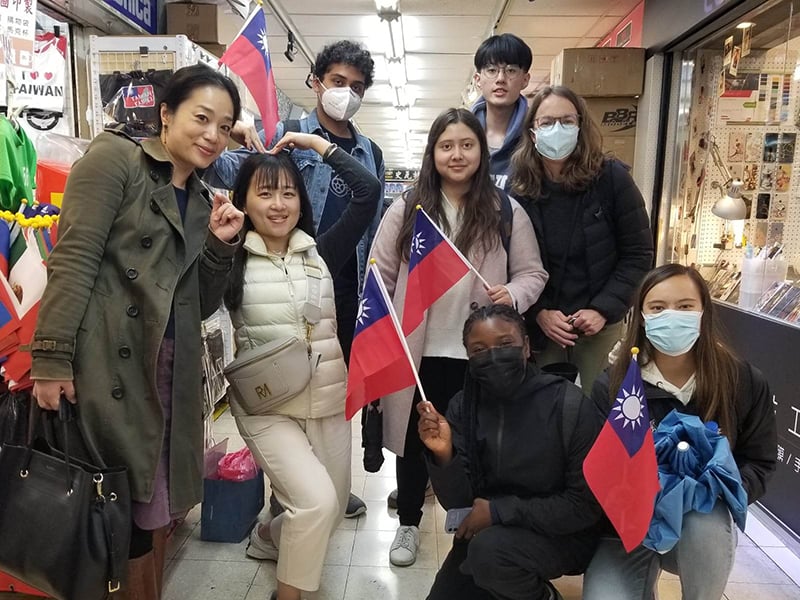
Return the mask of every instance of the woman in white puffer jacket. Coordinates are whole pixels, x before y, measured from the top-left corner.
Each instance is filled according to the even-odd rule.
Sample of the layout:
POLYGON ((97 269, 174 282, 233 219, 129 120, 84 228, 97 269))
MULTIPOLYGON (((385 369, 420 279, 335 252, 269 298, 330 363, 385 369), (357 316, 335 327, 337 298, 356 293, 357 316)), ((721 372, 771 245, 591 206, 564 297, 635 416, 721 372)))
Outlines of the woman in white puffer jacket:
POLYGON ((328 539, 344 514, 350 487, 351 441, 350 425, 344 418, 347 369, 336 333, 336 313, 332 276, 349 261, 356 245, 376 213, 375 199, 382 197, 379 180, 355 159, 323 138, 312 134, 287 133, 274 147, 270 154, 254 154, 243 163, 234 189, 233 204, 245 213, 244 242, 237 252, 225 303, 231 312, 237 350, 249 349, 291 335, 306 340, 307 328, 304 312, 307 296, 307 272, 321 272, 320 321, 310 329, 311 351, 320 358, 307 389, 267 415, 249 415, 231 398, 231 408, 243 439, 269 478, 276 498, 287 510, 254 530, 246 553, 253 558, 277 560, 278 599, 295 600, 319 587, 328 539), (352 197, 338 221, 315 240, 311 205, 301 175, 288 153, 282 150, 287 147, 317 151, 352 191, 352 197))

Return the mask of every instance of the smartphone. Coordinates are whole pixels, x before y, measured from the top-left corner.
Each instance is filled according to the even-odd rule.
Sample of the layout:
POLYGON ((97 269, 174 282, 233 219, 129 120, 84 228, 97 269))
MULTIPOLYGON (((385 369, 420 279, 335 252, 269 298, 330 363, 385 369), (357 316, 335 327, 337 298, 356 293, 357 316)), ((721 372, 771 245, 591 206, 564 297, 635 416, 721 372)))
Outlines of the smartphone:
POLYGON ((448 510, 446 514, 445 525, 445 531, 448 533, 455 533, 464 519, 470 514, 472 507, 467 507, 465 508, 456 508, 448 510))

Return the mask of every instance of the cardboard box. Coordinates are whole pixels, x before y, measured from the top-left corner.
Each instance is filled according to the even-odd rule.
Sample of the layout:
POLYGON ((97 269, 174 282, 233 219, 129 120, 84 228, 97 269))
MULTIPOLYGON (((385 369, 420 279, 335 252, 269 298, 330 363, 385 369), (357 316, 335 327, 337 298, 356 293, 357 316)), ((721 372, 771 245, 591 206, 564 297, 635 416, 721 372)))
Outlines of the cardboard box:
POLYGON ((168 3, 167 8, 167 34, 174 35, 183 34, 193 41, 199 43, 219 44, 221 40, 223 12, 219 6, 214 4, 180 3, 168 3))
POLYGON ((639 96, 643 90, 645 55, 645 48, 624 48, 595 47, 565 49, 551 62, 551 85, 565 85, 577 94, 586 97, 639 96))
POLYGON ((202 43, 201 45, 203 49, 204 49, 218 58, 220 58, 223 54, 227 48, 227 45, 223 44, 202 43))
POLYGON ((585 98, 589 113, 599 127, 603 137, 603 148, 606 152, 610 152, 627 164, 632 166, 634 157, 637 123, 638 99, 634 97, 619 97, 615 98, 585 98))

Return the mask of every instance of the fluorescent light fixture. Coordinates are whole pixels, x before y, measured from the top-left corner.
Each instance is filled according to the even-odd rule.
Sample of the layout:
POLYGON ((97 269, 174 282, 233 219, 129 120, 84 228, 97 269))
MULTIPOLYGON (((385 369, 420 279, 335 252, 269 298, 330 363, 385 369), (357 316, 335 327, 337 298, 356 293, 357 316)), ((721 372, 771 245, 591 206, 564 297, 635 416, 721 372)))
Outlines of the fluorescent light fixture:
POLYGON ((395 94, 395 107, 405 107, 409 106, 409 101, 407 91, 405 86, 394 88, 395 94))
POLYGON ((742 22, 736 25, 737 30, 738 29, 747 29, 754 26, 756 24, 752 22, 742 22))
POLYGON ((408 106, 404 107, 396 107, 396 118, 400 129, 406 133, 406 145, 408 145, 408 133, 410 129, 410 110, 408 106))
POLYGON ((385 21, 388 27, 389 41, 385 54, 386 54, 387 58, 398 59, 403 58, 405 54, 405 50, 403 36, 403 29, 401 19, 398 17, 394 19, 385 21))
POLYGON ((393 59, 387 58, 386 62, 389 82, 392 87, 396 88, 405 86, 408 82, 405 61, 399 58, 393 59))
POLYGON ((741 190, 744 184, 741 180, 735 179, 730 183, 730 187, 726 195, 716 201, 711 210, 712 214, 718 217, 726 220, 735 221, 745 219, 747 210, 744 200, 742 198, 741 190))
POLYGON ((379 14, 383 12, 397 12, 399 9, 399 0, 375 0, 376 8, 379 14))

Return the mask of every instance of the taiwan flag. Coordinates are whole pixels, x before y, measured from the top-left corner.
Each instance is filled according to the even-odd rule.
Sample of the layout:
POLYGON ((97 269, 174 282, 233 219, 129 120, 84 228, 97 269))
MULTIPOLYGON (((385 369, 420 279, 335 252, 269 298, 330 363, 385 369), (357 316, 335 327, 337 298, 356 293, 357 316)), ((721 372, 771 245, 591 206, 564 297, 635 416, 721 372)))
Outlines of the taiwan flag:
POLYGON ((260 113, 266 142, 270 141, 274 135, 276 126, 279 120, 276 87, 268 47, 266 18, 260 3, 248 18, 239 34, 228 47, 218 63, 226 65, 241 78, 255 100, 260 113))
POLYGON ((450 241, 422 208, 417 207, 409 259, 409 272, 403 312, 402 327, 404 334, 409 335, 422 323, 424 312, 469 272, 473 268, 463 255, 450 241))
POLYGON ((348 420, 363 407, 381 397, 414 385, 418 381, 406 345, 378 270, 375 264, 371 264, 368 269, 363 292, 359 306, 351 352, 347 385, 345 415, 348 420))
POLYGON ((640 370, 636 358, 639 349, 634 349, 634 355, 606 422, 593 446, 585 458, 583 470, 586 481, 617 532, 628 553, 640 545, 648 531, 654 510, 655 498, 659 490, 658 472, 653 438, 640 370))

